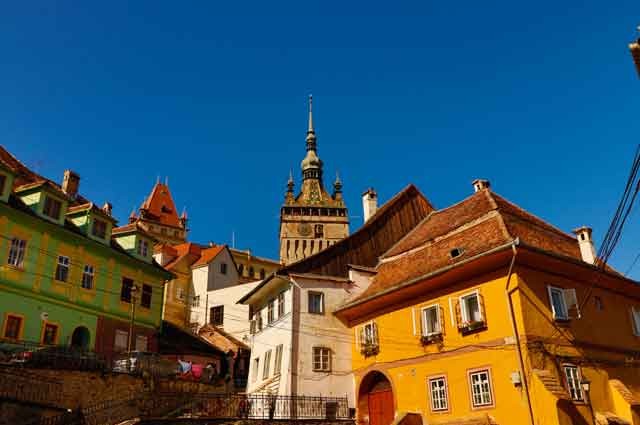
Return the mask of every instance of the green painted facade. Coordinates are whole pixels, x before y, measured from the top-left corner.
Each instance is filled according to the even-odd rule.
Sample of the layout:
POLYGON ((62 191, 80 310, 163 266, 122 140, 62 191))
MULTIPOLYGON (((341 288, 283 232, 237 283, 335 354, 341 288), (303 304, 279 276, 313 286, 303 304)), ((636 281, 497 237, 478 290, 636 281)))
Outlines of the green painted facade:
MULTIPOLYGON (((130 279, 139 289, 136 306, 136 326, 155 330, 161 326, 164 284, 172 275, 153 262, 151 248, 146 258, 130 253, 130 249, 119 247, 111 235, 114 221, 94 206, 67 214, 67 201, 52 189, 45 187, 29 188, 23 191, 19 187, 9 199, 13 177, 8 170, 0 168, 0 176, 6 176, 5 185, 0 196, 0 319, 2 323, 0 340, 21 340, 42 343, 44 330, 47 325, 57 327, 56 344, 70 344, 75 330, 81 326, 89 330, 88 348, 95 349, 100 338, 99 320, 120 321, 126 327, 131 317, 131 303, 121 300, 123 278, 130 279), (45 196, 51 196, 63 202, 62 214, 58 221, 42 215, 45 196), (15 238, 26 241, 24 257, 19 266, 9 265, 11 240, 15 238), (55 279, 59 256, 69 257, 68 277, 65 282, 55 279), (93 235, 91 230, 95 219, 106 223, 106 235, 104 239, 93 235), (93 268, 92 288, 82 288, 83 274, 87 265, 93 268), (20 336, 10 335, 9 321, 16 318, 21 320, 20 336), (141 294, 143 286, 147 289, 151 288, 151 302, 148 308, 144 306, 141 294)), ((136 244, 136 239, 145 237, 134 232, 127 235, 127 243, 131 238, 136 244)), ((101 341, 101 346, 113 346, 114 341, 101 341)))

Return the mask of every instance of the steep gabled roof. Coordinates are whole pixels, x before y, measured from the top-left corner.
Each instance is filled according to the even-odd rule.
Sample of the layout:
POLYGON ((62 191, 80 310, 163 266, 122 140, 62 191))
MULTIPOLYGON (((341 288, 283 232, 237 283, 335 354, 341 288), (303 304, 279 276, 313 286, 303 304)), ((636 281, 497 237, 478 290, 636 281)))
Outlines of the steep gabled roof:
POLYGON ((181 225, 177 211, 168 186, 159 182, 157 182, 149 195, 142 204, 141 209, 143 212, 143 219, 147 219, 157 221, 162 224, 175 227, 180 227, 181 225))
POLYGON ((226 247, 226 245, 215 245, 217 246, 210 247, 202 250, 200 257, 192 266, 194 268, 203 266, 208 264, 216 258, 226 247))
POLYGON ((560 230, 487 189, 482 189, 464 200, 447 208, 433 212, 382 257, 375 276, 370 286, 358 297, 352 303, 373 297, 403 283, 427 274, 453 265, 509 243, 517 239, 522 243, 528 246, 581 261, 579 246, 576 238, 560 230))
POLYGON ((193 243, 188 242, 183 244, 174 245, 170 247, 175 251, 175 257, 168 263, 164 267, 168 270, 172 269, 185 259, 187 266, 191 266, 198 261, 203 251, 201 246, 193 243))
POLYGON ((413 184, 410 184, 383 205, 362 227, 352 234, 331 246, 311 256, 289 265, 280 270, 280 273, 294 272, 347 277, 350 264, 371 267, 376 265, 380 256, 412 229, 433 210, 432 205, 413 184))

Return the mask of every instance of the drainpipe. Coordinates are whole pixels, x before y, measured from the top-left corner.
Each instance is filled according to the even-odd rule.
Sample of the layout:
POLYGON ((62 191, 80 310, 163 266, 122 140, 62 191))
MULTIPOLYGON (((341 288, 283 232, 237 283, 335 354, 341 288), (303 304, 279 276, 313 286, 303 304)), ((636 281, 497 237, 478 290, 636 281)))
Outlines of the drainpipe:
POLYGON ((510 264, 505 289, 505 294, 509 311, 510 320, 516 343, 516 351, 519 363, 523 387, 527 401, 529 416, 529 421, 531 425, 535 425, 533 410, 530 398, 529 390, 529 386, 525 369, 520 341, 520 337, 518 332, 511 294, 519 289, 516 287, 512 289, 509 288, 517 253, 516 245, 519 245, 519 238, 516 238, 511 245, 513 254, 510 264))

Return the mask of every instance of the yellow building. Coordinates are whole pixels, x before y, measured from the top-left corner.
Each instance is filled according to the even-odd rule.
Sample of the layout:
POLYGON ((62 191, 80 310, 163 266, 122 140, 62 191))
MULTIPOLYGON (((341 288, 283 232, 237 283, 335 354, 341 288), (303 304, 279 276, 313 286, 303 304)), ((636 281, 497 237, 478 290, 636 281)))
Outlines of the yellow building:
POLYGON ((229 248, 237 267, 239 277, 241 282, 252 282, 258 280, 263 280, 267 276, 278 270, 282 265, 277 261, 252 254, 251 250, 242 250, 234 248, 229 248))
POLYGON ((552 226, 490 191, 488 181, 476 180, 474 195, 448 208, 435 211, 381 257, 366 291, 334 313, 354 331, 353 362, 357 400, 358 424, 387 425, 391 423, 470 424, 574 424, 639 423, 636 410, 640 404, 640 286, 612 270, 594 266, 595 254, 589 228, 577 229, 577 238, 552 226))

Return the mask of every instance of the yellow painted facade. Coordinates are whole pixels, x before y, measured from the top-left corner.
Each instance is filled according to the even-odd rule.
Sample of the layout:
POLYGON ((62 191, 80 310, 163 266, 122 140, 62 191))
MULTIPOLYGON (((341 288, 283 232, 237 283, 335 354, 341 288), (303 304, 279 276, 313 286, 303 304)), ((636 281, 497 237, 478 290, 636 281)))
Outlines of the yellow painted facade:
POLYGON ((388 304, 383 313, 365 316, 349 321, 354 333, 353 364, 359 424, 375 423, 370 418, 363 382, 376 371, 388 378, 392 391, 396 420, 406 413, 418 413, 424 424, 453 423, 468 420, 479 423, 516 424, 584 424, 607 423, 607 418, 621 418, 633 424, 640 424, 637 408, 640 403, 640 337, 635 335, 632 311, 634 307, 640 309, 639 291, 626 293, 623 288, 631 282, 609 275, 601 279, 590 265, 570 264, 565 268, 558 259, 558 269, 537 269, 530 263, 515 266, 509 279, 508 264, 503 264, 494 272, 440 285, 440 289, 428 289, 428 280, 420 297, 399 298, 396 305, 388 304), (469 332, 461 332, 460 298, 475 291, 479 293, 484 326, 469 332), (549 293, 549 286, 575 290, 579 308, 569 309, 569 320, 554 320, 549 293), (422 308, 439 305, 442 339, 423 343, 421 314, 422 308), (474 406, 470 373, 477 370, 489 371, 491 402, 484 406, 474 406), (446 408, 434 408, 429 379, 443 377, 446 383, 446 408), (579 387, 586 381, 590 382, 589 392, 573 398, 564 366, 575 366, 580 378, 579 387), (367 356, 363 354, 362 331, 371 323, 375 323, 378 347, 367 356), (513 321, 510 312, 508 296, 512 301, 513 321))

